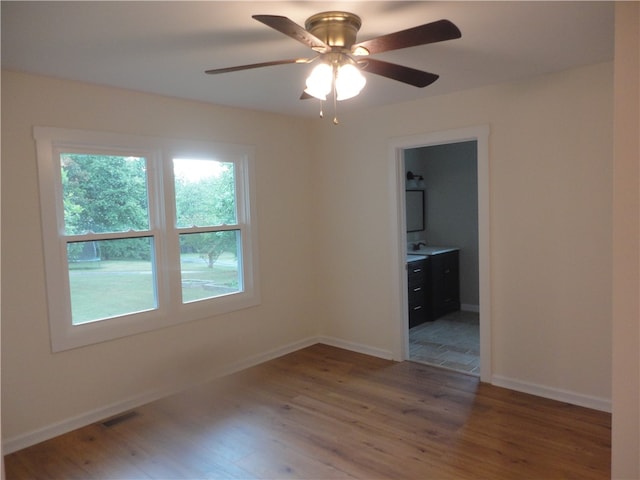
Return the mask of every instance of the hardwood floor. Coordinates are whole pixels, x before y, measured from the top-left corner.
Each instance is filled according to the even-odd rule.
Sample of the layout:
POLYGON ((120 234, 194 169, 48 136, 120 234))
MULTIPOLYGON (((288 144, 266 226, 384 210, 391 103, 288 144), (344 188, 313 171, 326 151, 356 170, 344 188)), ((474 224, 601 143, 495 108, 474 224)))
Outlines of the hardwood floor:
POLYGON ((558 478, 599 479, 610 478, 610 418, 609 414, 481 384, 477 377, 410 362, 395 363, 323 345, 315 345, 237 374, 139 408, 127 416, 92 425, 6 456, 6 479, 136 479, 140 478, 309 479, 554 479, 558 478))

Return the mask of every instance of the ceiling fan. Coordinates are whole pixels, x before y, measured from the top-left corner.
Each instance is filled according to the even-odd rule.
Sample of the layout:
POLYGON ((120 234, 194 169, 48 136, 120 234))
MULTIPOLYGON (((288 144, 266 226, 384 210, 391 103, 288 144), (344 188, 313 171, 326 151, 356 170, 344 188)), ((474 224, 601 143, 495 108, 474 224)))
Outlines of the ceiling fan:
POLYGON ((368 72, 421 88, 435 82, 439 76, 435 74, 396 64, 370 58, 370 55, 410 47, 460 38, 462 33, 450 20, 440 20, 378 37, 362 42, 356 43, 356 36, 362 24, 360 17, 352 13, 339 11, 329 11, 316 14, 306 20, 304 28, 286 17, 274 15, 253 15, 252 18, 310 47, 317 55, 311 58, 295 58, 205 70, 206 74, 219 74, 263 67, 295 63, 308 64, 317 61, 318 63, 307 80, 301 99, 314 97, 325 101, 328 94, 333 94, 334 102, 351 98, 359 94, 367 81, 360 72, 368 72))

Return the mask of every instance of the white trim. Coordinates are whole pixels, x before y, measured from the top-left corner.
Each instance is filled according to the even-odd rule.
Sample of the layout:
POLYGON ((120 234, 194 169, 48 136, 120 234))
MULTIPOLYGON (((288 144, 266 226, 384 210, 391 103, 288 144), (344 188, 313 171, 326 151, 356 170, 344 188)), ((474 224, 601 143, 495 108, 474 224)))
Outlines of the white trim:
POLYGON ((488 125, 476 126, 391 139, 389 143, 389 184, 391 211, 390 239, 392 264, 397 266, 395 274, 391 276, 391 302, 392 312, 397 312, 402 319, 394 330, 393 358, 399 360, 407 359, 409 353, 406 271, 406 248, 407 244, 405 222, 403 153, 405 149, 475 140, 477 144, 478 198, 478 221, 480 324, 480 379, 488 383, 492 375, 491 320, 490 228, 489 143, 490 129, 488 125))
POLYGON ((460 309, 460 310, 470 312, 480 313, 480 307, 479 305, 465 304, 461 304, 460 309))
POLYGON ((381 349, 358 343, 343 340, 335 337, 319 336, 316 343, 320 343, 371 356, 389 360, 393 359, 393 352, 383 349, 381 349))
POLYGON ((593 409, 610 413, 612 408, 611 399, 581 394, 567 390, 537 384, 523 381, 499 375, 493 375, 492 380, 492 385, 509 389, 575 405, 593 409))
POLYGON ((391 274, 391 306, 392 318, 396 318, 396 313, 400 314, 401 322, 397 322, 400 330, 393 328, 394 337, 393 346, 393 359, 397 361, 407 360, 409 350, 408 339, 409 321, 408 316, 407 271, 406 260, 407 244, 404 185, 403 143, 397 142, 389 145, 389 191, 391 195, 390 204, 390 221, 391 264, 398 266, 391 274))
POLYGON ((110 417, 180 392, 185 390, 246 369, 315 344, 320 342, 315 336, 305 339, 244 359, 221 368, 210 375, 197 381, 176 385, 171 388, 153 390, 65 419, 42 428, 9 438, 3 440, 2 449, 4 455, 8 454, 74 430, 103 420, 110 417))

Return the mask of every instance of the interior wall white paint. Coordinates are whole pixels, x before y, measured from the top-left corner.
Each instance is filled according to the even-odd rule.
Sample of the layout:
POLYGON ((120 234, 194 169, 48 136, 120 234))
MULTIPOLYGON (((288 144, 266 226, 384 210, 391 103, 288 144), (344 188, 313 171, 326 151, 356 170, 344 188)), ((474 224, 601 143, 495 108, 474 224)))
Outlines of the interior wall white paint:
POLYGON ((229 365, 317 334, 313 311, 314 293, 306 281, 312 252, 310 184, 309 131, 305 123, 292 118, 226 108, 127 91, 3 71, 2 80, 2 400, 2 428, 5 438, 11 438, 96 409, 153 391, 168 391, 208 378, 229 365), (255 145, 255 157, 262 303, 256 307, 134 336, 54 354, 50 354, 35 151, 32 130, 34 125, 49 126, 255 145))
POLYGON ((614 79, 615 93, 615 105, 613 227, 613 317, 612 423, 612 479, 640 478, 640 197, 640 2, 616 2, 614 79))
POLYGON ((342 109, 340 127, 317 121, 314 152, 315 205, 317 257, 323 260, 318 266, 319 306, 325 335, 389 350, 395 340, 392 325, 401 320, 400 312, 394 311, 387 283, 395 267, 390 259, 387 147, 392 138, 477 125, 490 124, 490 148, 492 313, 491 317, 493 373, 501 377, 606 400, 610 399, 611 319, 612 64, 606 63, 520 81, 351 114, 342 109))

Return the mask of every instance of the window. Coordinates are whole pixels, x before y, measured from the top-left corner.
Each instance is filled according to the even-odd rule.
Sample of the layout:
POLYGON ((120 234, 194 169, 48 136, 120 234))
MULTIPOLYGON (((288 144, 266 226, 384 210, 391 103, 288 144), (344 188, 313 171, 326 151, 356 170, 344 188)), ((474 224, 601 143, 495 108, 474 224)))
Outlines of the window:
POLYGON ((37 147, 49 317, 53 351, 59 351, 167 326, 259 304, 257 279, 256 236, 251 184, 252 148, 246 147, 170 140, 94 132, 36 127, 34 131, 37 147))

